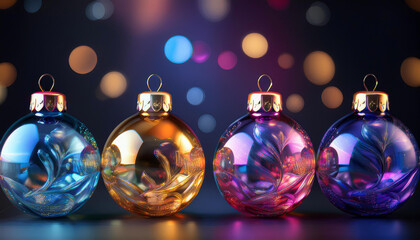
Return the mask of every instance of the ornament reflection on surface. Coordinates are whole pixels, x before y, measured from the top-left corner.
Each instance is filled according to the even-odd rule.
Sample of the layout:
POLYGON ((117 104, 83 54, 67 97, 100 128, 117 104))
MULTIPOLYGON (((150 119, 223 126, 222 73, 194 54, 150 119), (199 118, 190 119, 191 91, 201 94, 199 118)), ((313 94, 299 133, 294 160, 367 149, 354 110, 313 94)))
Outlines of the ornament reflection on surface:
POLYGON ((227 201, 238 211, 252 215, 261 216, 276 216, 285 214, 291 211, 299 205, 309 193, 313 182, 315 162, 312 144, 308 136, 301 126, 282 112, 281 99, 280 93, 268 92, 255 92, 250 94, 248 100, 248 107, 249 113, 232 124, 221 137, 213 162, 215 179, 221 192, 227 201))
POLYGON ((364 90, 354 95, 353 107, 354 112, 344 117, 332 125, 323 138, 318 152, 317 175, 321 188, 327 197, 335 206, 344 211, 354 215, 371 216, 389 214, 398 208, 413 194, 419 178, 419 149, 413 136, 407 128, 397 119, 389 114, 388 95, 382 92, 364 90))
POLYGON ((185 208, 197 195, 203 181, 205 161, 201 146, 197 138, 190 128, 181 120, 169 113, 171 109, 171 96, 166 92, 150 91, 139 94, 138 106, 139 112, 122 122, 111 134, 104 148, 102 159, 102 173, 105 184, 110 194, 117 203, 128 211, 144 215, 155 216, 171 215, 185 208))
POLYGON ((28 213, 44 217, 60 217, 76 211, 88 200, 96 187, 99 176, 100 158, 96 143, 92 135, 83 123, 65 113, 66 107, 64 95, 49 91, 44 92, 41 87, 42 92, 32 94, 31 105, 31 113, 22 118, 9 128, 1 141, 0 170, 0 184, 8 199, 18 208, 28 213))

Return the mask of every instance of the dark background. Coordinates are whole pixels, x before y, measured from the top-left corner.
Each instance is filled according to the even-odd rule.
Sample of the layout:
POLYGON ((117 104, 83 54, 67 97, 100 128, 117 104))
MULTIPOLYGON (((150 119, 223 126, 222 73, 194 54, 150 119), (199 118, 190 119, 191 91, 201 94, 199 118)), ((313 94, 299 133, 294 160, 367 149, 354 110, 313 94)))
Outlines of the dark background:
POLYGON ((114 202, 108 194, 101 179, 94 194, 84 207, 71 217, 55 220, 41 220, 34 217, 21 215, 1 192, 0 201, 0 214, 4 217, 0 226, 2 231, 15 231, 15 237, 24 237, 32 231, 46 231, 49 237, 62 235, 92 237, 98 234, 108 237, 144 237, 161 239, 202 237, 243 239, 249 237, 274 237, 297 238, 335 236, 343 238, 366 237, 381 235, 401 238, 417 236, 420 194, 418 187, 416 193, 400 210, 385 218, 363 219, 350 217, 336 209, 322 194, 316 181, 309 197, 290 216, 276 219, 256 219, 243 216, 228 205, 218 191, 212 173, 212 159, 219 137, 232 122, 246 113, 246 100, 249 93, 257 90, 256 81, 260 74, 267 73, 274 79, 272 90, 282 93, 284 101, 292 92, 302 95, 306 104, 300 113, 285 112, 301 124, 309 134, 316 150, 325 131, 338 119, 351 111, 352 94, 362 89, 363 75, 373 72, 379 79, 378 90, 389 93, 391 113, 399 118, 420 140, 420 88, 408 87, 401 78, 400 67, 405 58, 420 56, 420 13, 408 7, 404 1, 334 1, 324 0, 330 11, 330 21, 324 26, 313 26, 306 21, 305 13, 314 1, 292 1, 286 10, 274 10, 264 1, 231 1, 230 13, 221 22, 211 22, 202 17, 195 1, 168 1, 168 9, 164 12, 161 23, 148 30, 134 30, 127 13, 130 0, 114 1, 114 14, 108 20, 90 21, 84 11, 91 1, 44 1, 40 10, 32 14, 25 11, 23 0, 8 9, 0 11, 0 62, 10 62, 17 68, 17 79, 8 89, 7 99, 0 106, 0 133, 4 134, 10 125, 28 112, 30 94, 38 90, 37 81, 40 75, 47 72, 56 77, 55 90, 67 94, 68 112, 86 124, 94 135, 101 149, 112 130, 123 120, 136 112, 136 94, 147 90, 146 79, 152 72, 162 76, 164 83, 162 89, 173 95, 173 113, 181 118, 194 130, 201 142, 206 155, 206 174, 204 183, 198 196, 182 213, 170 218, 144 219, 127 213, 114 202), (182 64, 174 64, 165 57, 163 49, 166 40, 179 33, 193 41, 200 40, 210 44, 211 57, 201 65, 190 60, 182 64), (303 71, 303 61, 309 53, 318 50, 327 52, 335 62, 335 74, 333 80, 325 86, 317 86, 307 80, 303 71), (106 73, 113 70, 121 72, 127 77, 128 88, 119 98, 102 100, 97 97, 99 83, 106 73), (94 49, 98 57, 98 62, 94 70, 87 74, 77 74, 69 67, 68 60, 70 52, 79 45, 88 45, 94 49), (259 32, 267 38, 269 45, 268 53, 260 59, 251 59, 242 52, 241 39, 250 32, 259 32), (321 93, 326 86, 337 86, 343 93, 343 104, 336 109, 329 109, 321 102, 321 93), (238 64, 231 70, 223 70, 217 64, 217 55, 224 50, 234 51, 238 58, 238 64), (201 133, 196 122, 202 114, 212 114, 217 122, 215 130, 210 133, 201 133), (186 94, 191 87, 201 87, 205 93, 205 101, 196 107, 187 103, 186 94), (278 67, 277 58, 283 51, 294 55, 295 63, 291 69, 285 70, 278 67))

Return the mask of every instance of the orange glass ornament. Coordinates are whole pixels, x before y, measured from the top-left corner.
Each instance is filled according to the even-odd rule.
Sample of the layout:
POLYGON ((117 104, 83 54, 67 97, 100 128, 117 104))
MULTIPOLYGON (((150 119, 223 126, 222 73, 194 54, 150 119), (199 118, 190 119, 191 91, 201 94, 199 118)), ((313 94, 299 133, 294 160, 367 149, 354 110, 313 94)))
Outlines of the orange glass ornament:
POLYGON ((102 175, 106 186, 113 199, 122 207, 131 212, 149 216, 161 216, 170 215, 180 211, 192 201, 198 193, 204 178, 205 158, 199 141, 191 129, 181 120, 170 113, 171 107, 171 94, 164 92, 158 92, 163 82, 159 76, 152 74, 146 82, 149 87, 149 79, 153 76, 159 77, 161 82, 158 90, 140 93, 137 102, 139 112, 122 122, 110 135, 104 148, 102 159, 102 175))

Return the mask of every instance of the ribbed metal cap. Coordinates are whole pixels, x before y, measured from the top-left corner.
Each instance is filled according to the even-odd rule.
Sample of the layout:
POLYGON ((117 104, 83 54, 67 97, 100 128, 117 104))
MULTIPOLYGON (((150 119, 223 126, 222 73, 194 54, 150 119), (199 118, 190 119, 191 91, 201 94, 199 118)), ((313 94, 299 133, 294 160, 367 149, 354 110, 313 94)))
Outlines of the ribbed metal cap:
POLYGON ((64 112, 67 110, 66 99, 65 95, 61 93, 57 92, 52 92, 53 86, 54 88, 55 81, 54 77, 50 74, 47 73, 42 75, 39 79, 38 83, 41 90, 41 92, 36 92, 31 95, 30 108, 29 106, 30 111, 34 112, 47 111, 52 112, 56 111, 60 112, 64 112), (44 91, 41 84, 41 80, 46 76, 50 77, 53 81, 49 91, 44 91))
POLYGON ((357 112, 361 112, 367 110, 371 112, 384 112, 389 110, 389 105, 388 94, 384 92, 376 91, 375 90, 378 84, 378 80, 374 74, 367 74, 363 80, 363 84, 366 91, 356 92, 353 97, 353 101, 352 106, 353 110, 357 112), (372 91, 369 91, 366 85, 366 80, 368 76, 372 76, 375 80, 375 85, 372 91))
POLYGON ((141 93, 138 95, 137 106, 137 110, 140 112, 168 112, 172 110, 172 98, 170 94, 166 92, 159 92, 160 89, 162 85, 162 80, 160 76, 156 74, 153 74, 148 77, 147 81, 147 85, 150 91, 141 93), (149 80, 154 76, 158 77, 160 81, 160 85, 156 91, 152 91, 149 84, 149 80))
POLYGON ((252 113, 257 112, 267 112, 271 111, 278 112, 282 110, 282 101, 281 96, 279 93, 273 92, 253 92, 248 95, 248 108, 247 106, 248 111, 252 113))
POLYGON ((281 94, 280 94, 276 92, 271 92, 269 91, 272 85, 272 80, 270 76, 266 74, 264 74, 259 77, 257 83, 260 91, 256 92, 253 92, 248 95, 247 109, 250 113, 267 112, 278 112, 282 111, 282 101, 281 94), (260 85, 260 81, 262 77, 266 77, 270 80, 270 84, 266 92, 262 91, 260 85))

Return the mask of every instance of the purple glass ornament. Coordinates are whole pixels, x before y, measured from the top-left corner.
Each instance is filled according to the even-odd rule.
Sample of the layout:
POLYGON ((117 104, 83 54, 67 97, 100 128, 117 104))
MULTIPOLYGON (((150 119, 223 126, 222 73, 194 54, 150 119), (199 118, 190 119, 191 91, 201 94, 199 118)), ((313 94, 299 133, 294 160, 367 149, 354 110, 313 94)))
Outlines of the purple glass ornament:
POLYGON ((281 99, 280 94, 272 92, 256 92, 249 95, 248 104, 249 113, 233 123, 226 131, 220 139, 214 159, 214 175, 220 191, 230 205, 239 211, 248 214, 258 216, 276 216, 285 214, 291 211, 299 205, 309 193, 312 185, 315 171, 315 160, 312 144, 308 136, 298 123, 285 115, 281 110, 281 99))
POLYGON ((372 216, 389 214, 398 208, 413 194, 419 178, 419 149, 413 136, 407 128, 397 119, 388 113, 388 95, 382 92, 372 91, 364 91, 355 94, 353 102, 354 112, 341 119, 332 125, 323 138, 318 152, 317 173, 318 181, 322 190, 334 206, 350 214, 362 216, 372 216))

